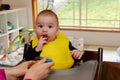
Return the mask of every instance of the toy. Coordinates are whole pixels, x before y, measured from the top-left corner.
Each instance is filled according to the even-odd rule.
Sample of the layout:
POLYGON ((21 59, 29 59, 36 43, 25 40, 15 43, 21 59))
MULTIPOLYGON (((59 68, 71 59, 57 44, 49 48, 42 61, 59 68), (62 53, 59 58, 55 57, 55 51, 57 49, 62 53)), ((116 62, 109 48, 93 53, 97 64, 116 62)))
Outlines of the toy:
MULTIPOLYGON (((46 60, 47 64, 48 62, 52 62, 52 60, 47 58, 46 60)), ((39 60, 41 60, 45 57, 40 57, 39 60)))

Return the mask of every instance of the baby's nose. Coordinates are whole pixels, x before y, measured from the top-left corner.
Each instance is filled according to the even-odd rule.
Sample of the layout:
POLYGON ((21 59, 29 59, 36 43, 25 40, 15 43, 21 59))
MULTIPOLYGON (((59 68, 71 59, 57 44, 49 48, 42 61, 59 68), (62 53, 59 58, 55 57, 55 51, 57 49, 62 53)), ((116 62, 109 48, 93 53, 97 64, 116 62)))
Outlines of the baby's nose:
POLYGON ((47 31, 48 30, 46 26, 45 28, 44 26, 43 31, 47 31))

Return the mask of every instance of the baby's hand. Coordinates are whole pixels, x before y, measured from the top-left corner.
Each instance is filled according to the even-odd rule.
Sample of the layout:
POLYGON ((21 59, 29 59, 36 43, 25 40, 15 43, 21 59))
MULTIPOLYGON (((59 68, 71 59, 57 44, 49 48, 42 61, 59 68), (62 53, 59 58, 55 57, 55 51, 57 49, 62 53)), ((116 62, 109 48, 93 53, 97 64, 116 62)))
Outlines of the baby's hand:
POLYGON ((46 42, 47 38, 42 36, 41 36, 38 42, 38 44, 36 48, 36 51, 41 51, 43 47, 43 45, 47 43, 47 40, 46 42))
POLYGON ((80 59, 84 53, 84 51, 80 52, 81 51, 74 49, 76 50, 73 50, 71 51, 72 55, 75 59, 80 59))

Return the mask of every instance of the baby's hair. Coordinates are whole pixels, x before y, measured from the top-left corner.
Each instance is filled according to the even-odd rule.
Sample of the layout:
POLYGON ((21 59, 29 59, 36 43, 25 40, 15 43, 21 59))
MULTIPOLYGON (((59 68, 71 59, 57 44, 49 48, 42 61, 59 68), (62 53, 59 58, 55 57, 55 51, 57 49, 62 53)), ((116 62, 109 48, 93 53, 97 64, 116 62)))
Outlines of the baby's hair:
POLYGON ((47 9, 46 9, 42 11, 37 15, 37 19, 39 15, 47 15, 45 16, 50 15, 55 17, 57 21, 57 25, 59 25, 58 17, 57 17, 56 13, 51 10, 47 9))

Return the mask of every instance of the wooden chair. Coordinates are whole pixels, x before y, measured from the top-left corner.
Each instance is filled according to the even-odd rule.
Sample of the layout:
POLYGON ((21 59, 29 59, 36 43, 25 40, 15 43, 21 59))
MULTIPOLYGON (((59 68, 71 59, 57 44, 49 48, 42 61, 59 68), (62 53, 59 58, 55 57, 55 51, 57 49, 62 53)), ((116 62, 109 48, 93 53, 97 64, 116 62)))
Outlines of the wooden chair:
POLYGON ((95 60, 99 63, 98 64, 94 78, 94 80, 97 80, 99 67, 101 66, 99 66, 103 61, 103 48, 98 48, 98 50, 97 51, 89 50, 85 50, 85 52, 83 56, 82 57, 78 63, 78 61, 74 63, 76 64, 74 65, 80 65, 80 61, 84 62, 83 63, 87 61, 94 60, 95 60))
POLYGON ((90 60, 96 60, 98 62, 98 66, 96 70, 96 74, 95 75, 94 80, 97 80, 98 72, 100 66, 99 66, 103 61, 103 48, 98 48, 98 50, 97 51, 89 50, 85 50, 85 52, 81 59, 83 63, 90 60))
POLYGON ((103 48, 98 48, 98 51, 85 50, 85 52, 82 58, 80 58, 84 61, 83 62, 90 60, 97 60, 98 62, 99 63, 103 61, 103 48))
POLYGON ((85 50, 84 54, 80 60, 75 60, 75 65, 79 65, 81 61, 82 63, 83 61, 83 63, 89 60, 95 60, 99 62, 97 63, 101 63, 103 60, 103 48, 98 48, 98 50, 97 51, 89 50, 85 50))

